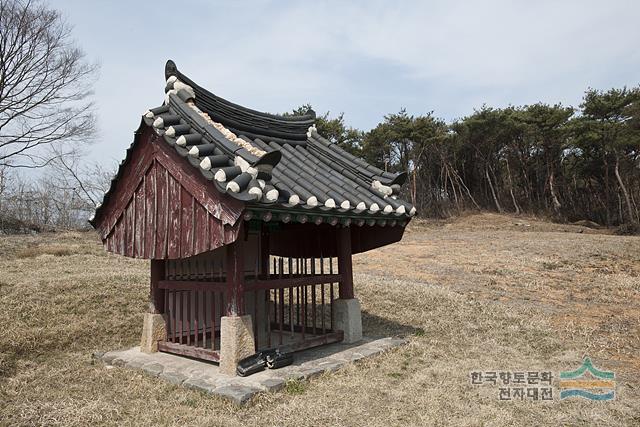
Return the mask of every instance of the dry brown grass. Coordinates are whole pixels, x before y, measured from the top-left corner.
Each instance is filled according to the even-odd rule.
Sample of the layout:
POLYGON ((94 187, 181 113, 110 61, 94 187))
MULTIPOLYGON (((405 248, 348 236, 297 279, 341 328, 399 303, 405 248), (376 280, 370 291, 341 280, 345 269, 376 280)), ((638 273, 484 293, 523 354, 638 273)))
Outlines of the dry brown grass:
POLYGON ((409 345, 317 379, 308 384, 290 383, 283 392, 258 396, 246 409, 126 369, 108 369, 91 361, 91 351, 128 347, 138 342, 142 315, 146 304, 148 263, 105 254, 93 234, 75 233, 1 238, 0 252, 0 423, 24 425, 308 425, 637 425, 640 421, 639 363, 640 238, 613 236, 580 227, 553 225, 531 219, 479 214, 449 222, 415 223, 401 243, 355 257, 356 290, 363 304, 365 333, 372 335, 400 334, 410 338, 409 345), (585 353, 591 355, 598 366, 617 371, 618 397, 615 402, 555 401, 550 403, 498 402, 495 389, 470 387, 468 377, 470 370, 561 370, 574 367, 585 353), (55 256, 46 251, 19 258, 20 251, 49 245, 71 248, 68 256, 55 256))
POLYGON ((34 258, 43 255, 68 256, 77 253, 78 246, 74 247, 57 244, 50 244, 48 245, 40 245, 28 247, 18 251, 16 255, 19 258, 34 258))

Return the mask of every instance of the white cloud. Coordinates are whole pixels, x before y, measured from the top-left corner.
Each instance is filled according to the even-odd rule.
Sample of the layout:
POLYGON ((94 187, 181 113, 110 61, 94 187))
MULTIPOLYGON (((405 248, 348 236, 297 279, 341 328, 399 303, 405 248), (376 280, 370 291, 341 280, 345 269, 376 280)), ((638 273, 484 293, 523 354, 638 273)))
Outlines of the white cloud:
POLYGON ((219 95, 248 106, 273 112, 285 111, 309 101, 320 111, 344 112, 351 123, 363 129, 375 125, 383 115, 405 106, 415 115, 432 110, 448 119, 465 115, 483 103, 500 106, 540 101, 577 104, 586 86, 607 87, 638 84, 640 26, 638 22, 640 3, 629 1, 552 1, 533 2, 517 1, 463 2, 447 1, 413 2, 406 1, 302 2, 265 1, 225 3, 215 2, 155 2, 153 8, 140 3, 90 3, 77 0, 58 3, 76 26, 75 36, 91 57, 102 61, 102 75, 97 92, 103 138, 94 151, 116 158, 120 156, 145 109, 161 102, 164 60, 172 58, 184 72, 219 95))

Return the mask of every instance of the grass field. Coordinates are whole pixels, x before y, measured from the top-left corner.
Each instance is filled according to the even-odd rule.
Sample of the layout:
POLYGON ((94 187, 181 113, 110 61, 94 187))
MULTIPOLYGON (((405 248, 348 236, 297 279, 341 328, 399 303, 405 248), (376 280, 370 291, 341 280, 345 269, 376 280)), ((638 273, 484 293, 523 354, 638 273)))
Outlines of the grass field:
POLYGON ((108 369, 92 360, 91 351, 130 347, 138 342, 148 290, 148 263, 105 254, 94 233, 66 233, 0 237, 0 425, 293 425, 297 426, 350 425, 640 425, 640 238, 617 236, 577 226, 552 224, 528 218, 483 214, 436 222, 413 222, 401 243, 354 257, 355 290, 362 303, 365 335, 406 335, 409 345, 306 383, 290 383, 284 392, 260 395, 247 407, 239 408, 216 398, 125 369, 108 369), (589 355, 597 367, 616 372, 616 400, 608 402, 572 400, 545 402, 520 401, 500 402, 497 387, 470 385, 469 371, 558 371, 578 368, 583 355, 589 355))

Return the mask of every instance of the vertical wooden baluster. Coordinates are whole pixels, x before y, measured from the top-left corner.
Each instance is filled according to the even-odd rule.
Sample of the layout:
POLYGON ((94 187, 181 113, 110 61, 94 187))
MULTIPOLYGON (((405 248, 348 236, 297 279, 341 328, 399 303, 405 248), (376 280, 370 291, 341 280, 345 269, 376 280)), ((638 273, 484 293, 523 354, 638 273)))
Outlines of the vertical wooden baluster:
POLYGON ((173 337, 172 342, 175 343, 176 341, 177 318, 177 301, 176 303, 177 297, 176 291, 175 288, 172 292, 172 303, 173 309, 171 315, 171 319, 173 324, 172 327, 172 333, 173 337))
POLYGON ((221 315, 221 317, 225 315, 226 311, 225 303, 227 296, 225 291, 221 291, 218 296, 219 306, 219 312, 221 315))
MULTIPOLYGON (((323 336, 326 332, 325 325, 325 285, 323 282, 321 285, 321 324, 322 332, 323 336)), ((320 274, 324 276, 324 258, 321 254, 320 263, 320 274)))
POLYGON ((289 295, 288 288, 282 288, 283 296, 284 307, 283 312, 284 315, 283 320, 283 330, 287 330, 288 326, 288 322, 290 309, 289 304, 289 295))
POLYGON ((271 294, 271 290, 269 289, 265 292, 267 308, 266 306, 267 312, 266 318, 267 322, 267 348, 271 348, 271 294))
MULTIPOLYGON (((273 293, 273 299, 274 303, 273 310, 273 323, 277 324, 278 322, 278 314, 280 311, 280 303, 278 300, 278 290, 274 288, 273 293)), ((274 279, 279 276, 278 275, 277 262, 274 258, 273 269, 273 275, 274 279)))
POLYGON ((167 336, 169 341, 171 340, 170 336, 171 332, 171 315, 169 301, 169 294, 170 290, 166 289, 164 293, 164 306, 166 311, 165 314, 168 314, 167 320, 168 319, 166 327, 167 327, 167 336))
POLYGON ((199 301, 198 296, 199 292, 196 288, 194 298, 194 306, 195 304, 194 313, 194 327, 195 331, 194 335, 195 341, 194 345, 197 347, 199 346, 198 339, 199 341, 199 301))
POLYGON ((215 345, 215 338, 216 316, 215 293, 214 291, 210 291, 211 301, 211 334, 210 332, 211 340, 211 348, 214 352, 216 348, 215 345))
MULTIPOLYGON (((294 315, 293 317, 294 310, 293 297, 294 287, 289 287, 289 323, 291 335, 292 340, 294 337, 294 315)), ((288 259, 288 270, 289 278, 293 278, 292 269, 293 265, 293 261, 290 256, 288 259)))
POLYGON ((279 296, 278 296, 280 308, 279 309, 279 344, 282 345, 283 341, 284 319, 284 289, 282 288, 277 292, 279 292, 279 296))
MULTIPOLYGON (((258 293, 257 289, 254 293, 253 303, 254 305, 254 313, 252 321, 254 330, 254 338, 255 350, 257 351, 259 345, 258 340, 259 342, 258 329, 258 303, 259 305, 258 297, 258 293)), ((260 268, 260 258, 259 251, 256 257, 255 267, 254 274, 254 280, 258 280, 259 276, 260 268)))
MULTIPOLYGON (((333 312, 334 308, 333 304, 334 296, 334 284, 332 281, 330 284, 330 320, 331 330, 334 331, 333 322, 333 312)), ((329 264, 330 274, 333 274, 333 258, 332 256, 329 260, 329 264)))
MULTIPOLYGON (((258 331, 258 292, 256 289, 254 292, 253 304, 254 302, 254 314, 253 318, 254 338, 255 349, 257 352, 258 348, 258 342, 259 338, 258 331)), ((257 270, 256 272, 256 279, 257 277, 257 270)))
POLYGON ((302 315, 302 338, 304 341, 306 332, 307 326, 307 320, 308 316, 307 307, 307 285, 302 286, 302 303, 301 301, 302 309, 301 307, 302 315))
MULTIPOLYGON (((273 316, 274 314, 273 321, 275 323, 277 323, 277 319, 278 319, 277 315, 278 311, 277 296, 277 292, 274 288, 274 311, 273 316)), ((272 275, 274 279, 277 277, 277 262, 276 257, 273 257, 273 270, 272 275)))
POLYGON ((274 314, 273 323, 276 324, 278 323, 279 303, 278 295, 279 293, 277 289, 273 290, 274 310, 274 314))
MULTIPOLYGON (((279 320, 279 344, 282 345, 283 343, 284 318, 284 288, 279 288, 279 298, 280 305, 279 320)), ((282 282, 283 274, 283 260, 281 257, 278 264, 279 270, 279 278, 282 282)))
POLYGON ((164 293, 164 303, 165 311, 168 312, 169 312, 170 308, 169 307, 169 291, 167 288, 164 293))
MULTIPOLYGON (((312 309, 312 322, 313 334, 315 335, 317 334, 316 327, 316 284, 312 285, 311 286, 312 309)), ((311 258, 311 275, 315 275, 315 258, 311 258)))
MULTIPOLYGON (((297 325, 300 326, 300 304, 301 300, 300 291, 300 287, 299 285, 296 289, 296 309, 297 325)), ((296 276, 300 276, 300 259, 296 257, 296 276)))
POLYGON ((187 291, 186 290, 187 300, 187 308, 186 312, 187 316, 187 345, 191 345, 191 294, 191 290, 187 291))
POLYGON ((260 256, 258 255, 257 254, 256 259, 254 272, 254 276, 253 279, 258 281, 260 269, 260 256))
POLYGON ((203 314, 202 323, 202 346, 203 348, 207 348, 206 334, 207 324, 207 315, 206 317, 207 309, 207 291, 203 289, 202 294, 202 310, 203 314))
MULTIPOLYGON (((306 332, 306 319, 307 315, 306 310, 306 285, 302 285, 300 290, 301 292, 301 299, 300 303, 301 309, 301 340, 304 341, 306 332)), ((306 258, 302 258, 300 268, 301 266, 301 275, 304 276, 306 272, 306 258)))
MULTIPOLYGON (((305 284, 304 291, 304 299, 305 321, 305 325, 308 325, 309 319, 309 308, 308 304, 309 290, 309 286, 305 284)), ((305 258, 304 263, 304 275, 307 276, 309 275, 309 267, 308 263, 309 259, 305 258)), ((306 326, 305 329, 306 331, 306 326)))
POLYGON ((184 314, 183 295, 182 297, 183 291, 178 291, 179 303, 178 301, 179 313, 178 321, 179 335, 179 343, 182 344, 183 342, 183 322, 184 314))
POLYGON ((273 316, 272 323, 277 323, 277 313, 278 309, 277 298, 277 289, 273 289, 269 291, 272 297, 274 303, 273 316))

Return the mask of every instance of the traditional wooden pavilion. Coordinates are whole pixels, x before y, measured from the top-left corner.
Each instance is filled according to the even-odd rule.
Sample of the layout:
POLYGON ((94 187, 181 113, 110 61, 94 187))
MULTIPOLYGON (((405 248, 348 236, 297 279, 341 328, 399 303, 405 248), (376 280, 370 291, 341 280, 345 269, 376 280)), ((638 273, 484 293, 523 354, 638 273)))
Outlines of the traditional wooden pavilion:
POLYGON ((361 338, 360 306, 353 293, 351 255, 399 241, 415 208, 398 196, 407 174, 385 172, 353 156, 316 132, 314 111, 302 116, 281 116, 255 111, 230 102, 208 92, 179 71, 172 60, 165 67, 166 86, 164 104, 146 111, 115 177, 90 222, 96 228, 107 250, 120 255, 151 260, 150 310, 145 316, 142 345, 143 351, 163 351, 219 362, 224 372, 233 373, 238 360, 256 350, 276 347, 291 351, 339 341, 355 342, 361 338))

